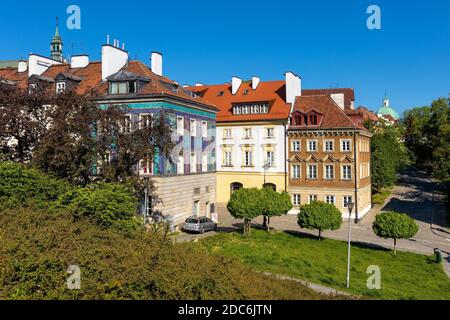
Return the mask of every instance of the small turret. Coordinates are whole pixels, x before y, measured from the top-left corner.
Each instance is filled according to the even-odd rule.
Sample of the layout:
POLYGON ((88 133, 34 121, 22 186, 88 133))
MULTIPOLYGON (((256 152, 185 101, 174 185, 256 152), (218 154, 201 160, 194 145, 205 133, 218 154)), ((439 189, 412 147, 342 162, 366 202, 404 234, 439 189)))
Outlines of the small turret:
POLYGON ((63 42, 61 37, 59 33, 58 20, 58 16, 56 19, 56 27, 55 34, 52 39, 51 44, 51 49, 50 47, 51 53, 51 59, 63 62, 63 42))

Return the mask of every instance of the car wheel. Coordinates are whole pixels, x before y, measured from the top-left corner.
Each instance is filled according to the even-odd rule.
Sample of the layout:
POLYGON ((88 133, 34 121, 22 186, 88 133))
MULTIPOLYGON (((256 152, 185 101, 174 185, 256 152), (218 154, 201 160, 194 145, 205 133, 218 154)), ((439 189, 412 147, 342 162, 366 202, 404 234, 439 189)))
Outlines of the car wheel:
POLYGON ((205 229, 203 226, 200 231, 201 234, 204 234, 205 233, 205 229))
POLYGON ((218 228, 217 224, 215 224, 214 227, 214 231, 217 232, 218 228))

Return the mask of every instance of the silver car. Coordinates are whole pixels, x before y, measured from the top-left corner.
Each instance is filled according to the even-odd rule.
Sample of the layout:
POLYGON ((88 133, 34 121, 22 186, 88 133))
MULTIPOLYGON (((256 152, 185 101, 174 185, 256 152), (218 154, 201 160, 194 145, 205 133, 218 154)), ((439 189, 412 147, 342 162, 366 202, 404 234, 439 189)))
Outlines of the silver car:
POLYGON ((217 223, 206 217, 202 217, 192 216, 188 218, 187 218, 184 224, 182 229, 183 231, 203 233, 209 231, 216 231, 217 229, 217 223))

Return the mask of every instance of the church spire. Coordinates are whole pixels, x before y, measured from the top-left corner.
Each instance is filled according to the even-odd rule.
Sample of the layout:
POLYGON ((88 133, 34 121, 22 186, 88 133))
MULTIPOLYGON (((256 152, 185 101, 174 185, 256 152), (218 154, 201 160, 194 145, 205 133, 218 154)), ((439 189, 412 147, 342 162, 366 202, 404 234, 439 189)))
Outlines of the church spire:
POLYGON ((62 63, 63 59, 63 42, 61 37, 59 33, 58 17, 56 17, 56 25, 55 34, 52 39, 51 44, 51 58, 54 60, 61 61, 62 63))

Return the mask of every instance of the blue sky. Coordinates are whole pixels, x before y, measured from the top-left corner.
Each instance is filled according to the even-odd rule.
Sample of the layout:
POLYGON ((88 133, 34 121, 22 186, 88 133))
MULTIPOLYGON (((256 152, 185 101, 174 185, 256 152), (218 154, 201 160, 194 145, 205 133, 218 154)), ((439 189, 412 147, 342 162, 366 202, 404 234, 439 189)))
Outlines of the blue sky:
POLYGON ((121 4, 115 1, 44 1, 35 2, 11 1, 2 5, 0 24, 0 60, 25 58, 30 52, 49 55, 49 43, 54 32, 55 17, 60 16, 61 33, 65 46, 65 55, 88 53, 92 60, 98 60, 107 34, 125 43, 131 57, 149 63, 150 51, 155 50, 164 53, 164 74, 182 84, 200 82, 210 84, 228 82, 234 74, 248 80, 253 75, 260 76, 263 81, 282 79, 285 71, 294 71, 303 78, 303 88, 354 87, 356 95, 356 103, 377 110, 386 90, 393 106, 400 112, 411 107, 429 104, 432 100, 450 94, 450 0, 408 1, 394 0, 382 1, 351 0, 333 1, 253 1, 209 1, 199 0, 143 1, 137 0, 121 4), (68 30, 65 25, 67 6, 74 3, 81 8, 81 30, 68 30), (367 6, 377 4, 381 9, 381 30, 370 30, 366 28, 367 6))

